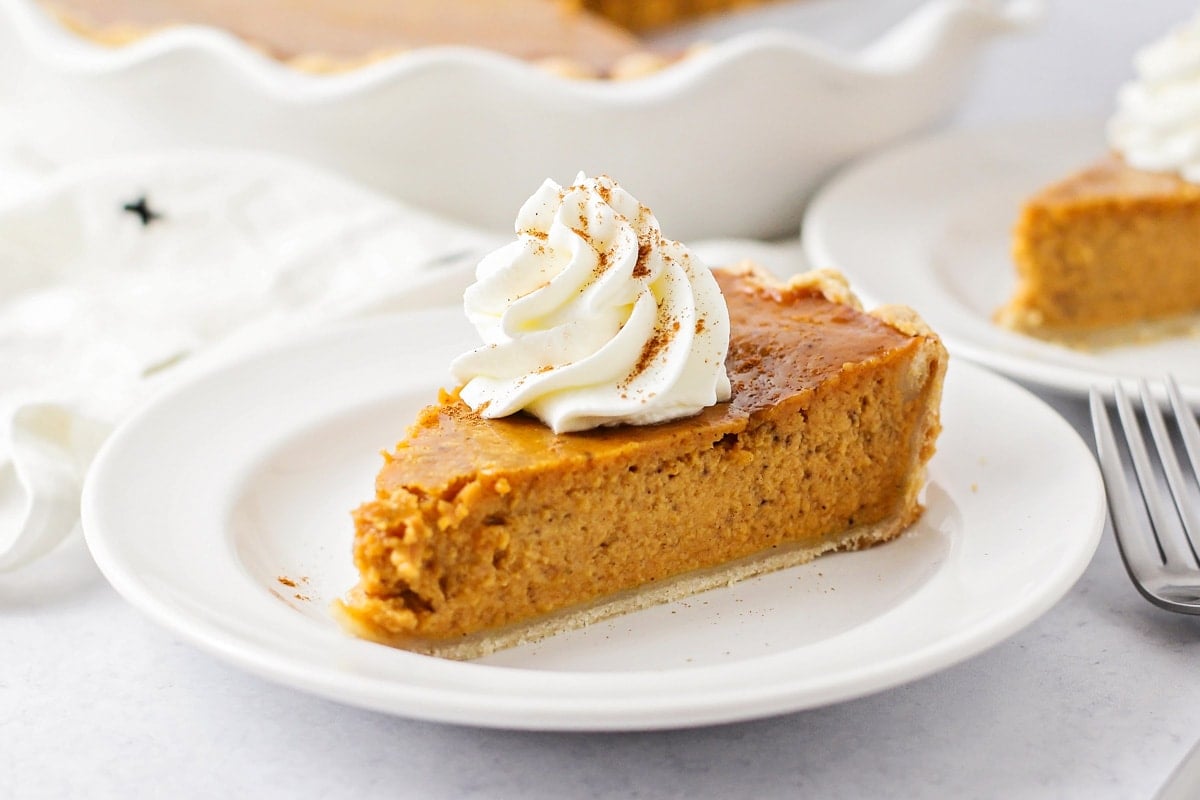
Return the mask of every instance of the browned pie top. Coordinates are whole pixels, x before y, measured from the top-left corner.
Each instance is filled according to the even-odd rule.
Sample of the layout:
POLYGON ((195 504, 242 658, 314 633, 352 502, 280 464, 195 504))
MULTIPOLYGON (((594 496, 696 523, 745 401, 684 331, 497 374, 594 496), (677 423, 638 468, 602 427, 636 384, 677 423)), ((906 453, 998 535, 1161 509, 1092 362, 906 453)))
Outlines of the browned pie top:
POLYGON ((424 410, 379 475, 376 488, 386 492, 401 486, 433 492, 476 474, 543 470, 551 465, 619 456, 625 448, 661 446, 665 452, 679 452, 682 441, 693 440, 698 445, 747 428, 755 414, 805 393, 840 374, 845 365, 857 365, 906 353, 918 340, 863 312, 828 300, 815 288, 768 287, 743 272, 715 271, 730 310, 731 340, 726 364, 733 390, 731 401, 710 407, 696 416, 648 426, 615 426, 577 433, 555 434, 535 418, 522 414, 498 420, 482 420, 452 394, 424 410), (413 487, 414 474, 429 482, 427 487, 413 487))
POLYGON ((103 29, 110 26, 155 28, 177 24, 200 24, 226 29, 280 59, 311 55, 358 59, 375 54, 435 45, 472 45, 528 59, 567 57, 603 71, 621 57, 641 49, 633 35, 604 20, 555 0, 316 0, 43 0, 45 5, 87 26, 103 29))
POLYGON ((1066 179, 1043 189, 1029 201, 1034 204, 1057 206, 1092 201, 1130 200, 1177 197, 1192 201, 1200 199, 1200 186, 1184 180, 1175 173, 1163 172, 1149 172, 1129 166, 1118 154, 1113 153, 1066 179))

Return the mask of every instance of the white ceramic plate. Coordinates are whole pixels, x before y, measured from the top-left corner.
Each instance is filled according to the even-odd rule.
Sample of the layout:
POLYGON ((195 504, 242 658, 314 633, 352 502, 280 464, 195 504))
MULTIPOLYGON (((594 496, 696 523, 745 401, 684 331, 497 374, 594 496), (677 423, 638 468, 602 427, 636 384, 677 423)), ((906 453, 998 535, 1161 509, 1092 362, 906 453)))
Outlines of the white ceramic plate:
POLYGON ((1035 339, 997 326, 990 318, 1015 288, 1015 269, 1010 254, 1011 234, 1022 200, 1039 188, 1082 167, 1105 152, 1102 120, 1080 120, 958 131, 917 141, 869 158, 845 172, 816 197, 804 221, 804 248, 814 266, 834 266, 846 273, 857 290, 875 302, 902 303, 916 308, 942 337, 951 351, 1023 380, 1073 393, 1086 393, 1092 384, 1107 385, 1117 378, 1160 378, 1172 372, 1191 403, 1200 406, 1200 339, 1186 338, 1086 352, 1035 339))
POLYGON ((446 364, 475 339, 458 310, 435 310, 337 330, 206 373, 145 406, 110 439, 91 470, 82 501, 86 538, 102 571, 129 601, 186 640, 263 677, 352 704, 414 717, 498 727, 549 729, 634 729, 675 727, 757 717, 826 704, 894 686, 951 665, 1005 638, 1047 610, 1078 578, 1096 547, 1104 515, 1100 480, 1089 452, 1065 422, 1021 388, 963 362, 951 365, 944 407, 944 430, 927 489, 927 513, 911 531, 886 547, 826 557, 817 562, 616 619, 467 664, 421 656, 354 639, 340 631, 327 611, 329 602, 357 579, 350 562, 350 509, 370 496, 382 449, 394 444, 418 409, 447 381, 446 364))

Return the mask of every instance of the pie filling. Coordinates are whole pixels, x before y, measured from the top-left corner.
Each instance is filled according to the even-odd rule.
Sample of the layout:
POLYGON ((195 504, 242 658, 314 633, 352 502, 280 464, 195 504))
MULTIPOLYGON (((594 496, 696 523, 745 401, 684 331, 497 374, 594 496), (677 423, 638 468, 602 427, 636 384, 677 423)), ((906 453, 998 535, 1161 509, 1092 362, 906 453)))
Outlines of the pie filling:
POLYGON ((1024 332, 1078 346, 1103 346, 1200 330, 1200 187, 1169 173, 1151 173, 1131 167, 1114 154, 1032 197, 1023 209, 1014 234, 1014 257, 1018 272, 1018 286, 1010 302, 996 314, 1001 324, 1024 332))

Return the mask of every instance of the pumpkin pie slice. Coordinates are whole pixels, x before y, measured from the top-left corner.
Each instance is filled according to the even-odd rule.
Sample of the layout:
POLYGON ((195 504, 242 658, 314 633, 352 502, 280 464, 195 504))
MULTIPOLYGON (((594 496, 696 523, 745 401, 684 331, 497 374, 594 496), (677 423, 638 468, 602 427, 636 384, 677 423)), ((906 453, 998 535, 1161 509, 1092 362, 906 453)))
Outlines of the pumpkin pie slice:
POLYGON ((1014 234, 1013 254, 1018 274, 1018 285, 1010 302, 997 313, 997 321, 1016 330, 1078 346, 1101 346, 1200 330, 1200 187, 1172 173, 1147 172, 1129 165, 1115 153, 1031 197, 1023 207, 1014 234))
POLYGON ((938 337, 908 308, 888 307, 865 314, 838 274, 820 271, 781 284, 759 268, 745 265, 715 272, 729 308, 731 330, 727 366, 733 397, 690 417, 647 426, 620 426, 558 435, 528 415, 484 420, 450 392, 423 410, 378 474, 375 496, 355 511, 354 557, 362 579, 335 608, 346 628, 363 637, 418 652, 467 659, 594 621, 806 561, 829 551, 860 549, 895 537, 922 514, 918 498, 940 426, 939 405, 947 355, 938 337))

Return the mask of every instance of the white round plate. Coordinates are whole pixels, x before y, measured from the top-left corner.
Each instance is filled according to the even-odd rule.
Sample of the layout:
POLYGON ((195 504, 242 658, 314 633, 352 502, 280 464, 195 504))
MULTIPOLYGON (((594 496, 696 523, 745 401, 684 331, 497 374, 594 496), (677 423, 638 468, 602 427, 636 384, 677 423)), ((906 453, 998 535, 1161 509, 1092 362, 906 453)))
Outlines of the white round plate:
POLYGON ((413 717, 497 727, 584 730, 669 728, 758 717, 845 700, 927 675, 993 645, 1045 612, 1079 577, 1097 545, 1104 514, 1100 479, 1088 449, 1065 422, 1024 389, 963 362, 951 365, 944 404, 944 428, 926 492, 927 513, 896 542, 862 552, 832 555, 806 565, 615 619, 467 664, 422 656, 355 639, 341 631, 328 613, 329 602, 355 583, 349 510, 371 496, 381 450, 393 446, 417 412, 449 380, 446 364, 476 339, 459 310, 442 308, 341 328, 201 374, 143 407, 108 441, 91 469, 83 497, 83 522, 89 546, 103 573, 129 601, 181 637, 255 674, 340 701, 413 717))
POLYGON ((952 352, 1024 380, 1071 393, 1085 394, 1091 385, 1107 385, 1118 379, 1159 379, 1172 372, 1191 403, 1200 406, 1200 339, 1184 338, 1086 352, 1051 343, 1004 329, 992 322, 992 313, 1008 299, 1015 286, 1015 269, 1010 255, 1012 230, 1023 200, 1040 188, 1079 169, 1106 152, 1102 120, 1048 122, 952 132, 917 141, 874 156, 849 169, 824 189, 812 204, 804 222, 804 250, 814 266, 833 266, 844 272, 861 295, 873 301, 911 305, 938 331, 952 352))

